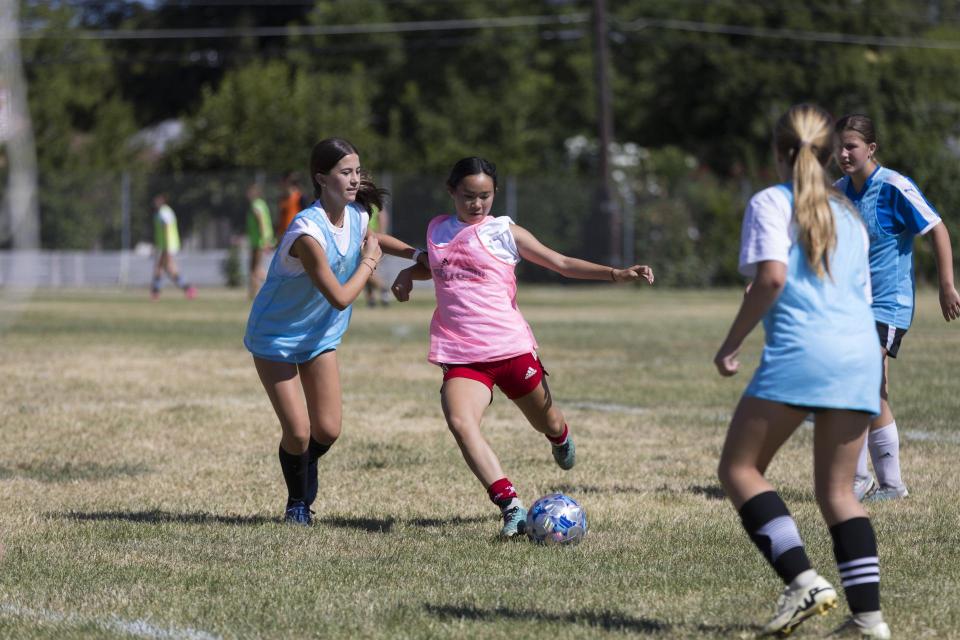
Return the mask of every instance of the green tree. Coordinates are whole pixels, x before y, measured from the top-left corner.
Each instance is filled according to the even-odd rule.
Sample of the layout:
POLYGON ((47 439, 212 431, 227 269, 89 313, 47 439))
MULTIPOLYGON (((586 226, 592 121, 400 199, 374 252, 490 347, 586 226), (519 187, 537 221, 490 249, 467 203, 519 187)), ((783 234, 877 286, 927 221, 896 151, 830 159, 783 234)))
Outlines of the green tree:
POLYGON ((78 248, 115 247, 119 245, 119 181, 113 171, 130 163, 134 152, 125 143, 135 129, 130 106, 120 97, 110 61, 101 42, 71 38, 76 16, 70 5, 30 4, 24 7, 23 22, 30 26, 30 36, 21 41, 29 87, 28 98, 37 151, 40 193, 41 239, 43 246, 54 248, 78 248))

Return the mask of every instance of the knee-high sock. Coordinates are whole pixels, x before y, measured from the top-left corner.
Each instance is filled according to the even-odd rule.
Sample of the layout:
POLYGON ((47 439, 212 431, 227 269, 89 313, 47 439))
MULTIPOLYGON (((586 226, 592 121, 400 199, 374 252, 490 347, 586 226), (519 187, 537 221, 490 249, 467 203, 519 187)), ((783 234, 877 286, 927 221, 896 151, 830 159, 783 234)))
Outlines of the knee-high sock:
POLYGON ((786 506, 775 491, 768 491, 755 496, 742 505, 740 514, 743 525, 753 542, 778 574, 785 584, 790 584, 798 575, 812 568, 806 553, 796 525, 786 506))
POLYGON ((296 502, 306 502, 307 484, 308 451, 298 454, 292 454, 284 450, 282 445, 279 449, 279 459, 284 478, 288 491, 288 507, 296 502))
POLYGON ((869 518, 857 517, 837 524, 830 528, 839 573, 851 612, 855 614, 880 610, 879 582, 880 578, 878 553, 875 535, 869 518))
POLYGON ((331 448, 332 444, 322 444, 318 442, 311 437, 308 450, 308 463, 306 473, 307 482, 306 497, 306 503, 308 507, 312 505, 317 496, 318 490, 318 460, 331 448))
POLYGON ((868 443, 869 437, 863 439, 864 441, 858 459, 855 475, 859 478, 865 478, 869 477, 868 458, 868 443))
POLYGON ((874 469, 878 481, 881 486, 898 488, 904 486, 901 476, 899 450, 899 437, 896 423, 895 421, 877 430, 871 430, 869 434, 869 448, 874 469))

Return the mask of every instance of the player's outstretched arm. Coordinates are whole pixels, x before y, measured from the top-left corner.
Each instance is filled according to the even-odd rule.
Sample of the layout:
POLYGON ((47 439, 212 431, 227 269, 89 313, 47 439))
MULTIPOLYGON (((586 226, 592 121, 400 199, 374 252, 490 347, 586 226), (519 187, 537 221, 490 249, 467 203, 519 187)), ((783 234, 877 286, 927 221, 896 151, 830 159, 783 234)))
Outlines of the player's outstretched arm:
POLYGON ((330 268, 324 250, 315 239, 307 235, 302 235, 294 242, 292 254, 301 260, 305 270, 314 285, 337 310, 346 309, 362 292, 367 281, 382 257, 382 252, 375 234, 368 234, 361 250, 361 259, 354 273, 345 283, 341 284, 330 268))
POLYGON ((511 228, 519 253, 522 258, 569 278, 621 282, 630 282, 642 279, 652 285, 654 281, 654 275, 651 267, 644 265, 636 265, 620 269, 566 256, 555 251, 540 242, 529 231, 515 224, 511 228))
POLYGON ((946 321, 960 319, 960 297, 954 283, 953 260, 951 244, 949 233, 942 221, 930 230, 929 235, 937 266, 939 282, 939 298, 942 314, 946 321))
POLYGON ((431 279, 431 271, 420 262, 399 272, 391 288, 391 290, 398 301, 403 302, 408 301, 413 287, 413 280, 427 280, 431 279))
POLYGON ((727 336, 714 358, 714 364, 722 376, 732 376, 738 371, 740 362, 737 358, 743 342, 780 295, 786 283, 787 265, 777 261, 762 261, 757 266, 757 275, 746 291, 740 308, 731 326, 727 336))
POLYGON ((416 259, 417 261, 428 265, 426 253, 417 249, 398 239, 388 234, 378 232, 373 235, 377 236, 382 251, 387 254, 412 260, 416 259))

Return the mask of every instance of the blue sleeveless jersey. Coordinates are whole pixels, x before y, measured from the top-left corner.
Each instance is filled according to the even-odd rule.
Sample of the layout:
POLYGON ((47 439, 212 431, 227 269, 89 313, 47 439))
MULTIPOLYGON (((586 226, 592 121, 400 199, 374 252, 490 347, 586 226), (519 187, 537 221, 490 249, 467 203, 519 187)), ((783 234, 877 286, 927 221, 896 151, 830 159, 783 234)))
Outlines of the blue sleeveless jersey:
MULTIPOLYGON (((264 283, 253 302, 246 329, 244 344, 253 355, 270 360, 294 363, 306 362, 321 353, 339 345, 349 323, 352 307, 340 311, 331 305, 305 272, 295 275, 283 275, 278 268, 282 257, 277 250, 272 260, 264 283)), ((359 262, 362 236, 360 209, 353 203, 346 208, 344 216, 350 216, 350 236, 347 251, 341 254, 329 229, 326 213, 316 204, 298 214, 310 218, 323 232, 326 244, 326 256, 331 269, 342 285, 354 274, 359 262)))
MULTIPOLYGON (((801 406, 864 411, 873 414, 879 414, 882 361, 868 295, 869 280, 867 250, 863 226, 857 215, 839 202, 831 202, 837 236, 834 250, 830 255, 830 273, 821 278, 810 268, 799 240, 793 242, 789 252, 786 283, 782 292, 763 318, 766 337, 760 365, 743 395, 801 406)), ((793 193, 788 186, 780 185, 793 203, 793 193)))
POLYGON ((842 178, 835 184, 857 207, 866 225, 870 239, 870 266, 873 295, 873 308, 877 321, 902 329, 910 328, 914 312, 915 287, 913 261, 913 245, 915 236, 925 233, 940 221, 940 217, 912 181, 895 171, 879 166, 867 180, 861 192, 856 193, 848 175, 842 178))

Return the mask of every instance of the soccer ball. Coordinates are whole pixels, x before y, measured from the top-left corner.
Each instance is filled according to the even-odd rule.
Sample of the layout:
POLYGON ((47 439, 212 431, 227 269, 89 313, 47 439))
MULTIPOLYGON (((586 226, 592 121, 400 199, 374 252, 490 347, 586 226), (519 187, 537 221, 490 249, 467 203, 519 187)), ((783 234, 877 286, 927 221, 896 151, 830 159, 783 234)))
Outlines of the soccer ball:
POLYGON ((540 498, 534 503, 529 511, 526 526, 526 533, 532 541, 539 544, 556 545, 574 545, 579 543, 586 534, 588 529, 585 511, 577 501, 570 497, 559 493, 555 493, 540 498))

